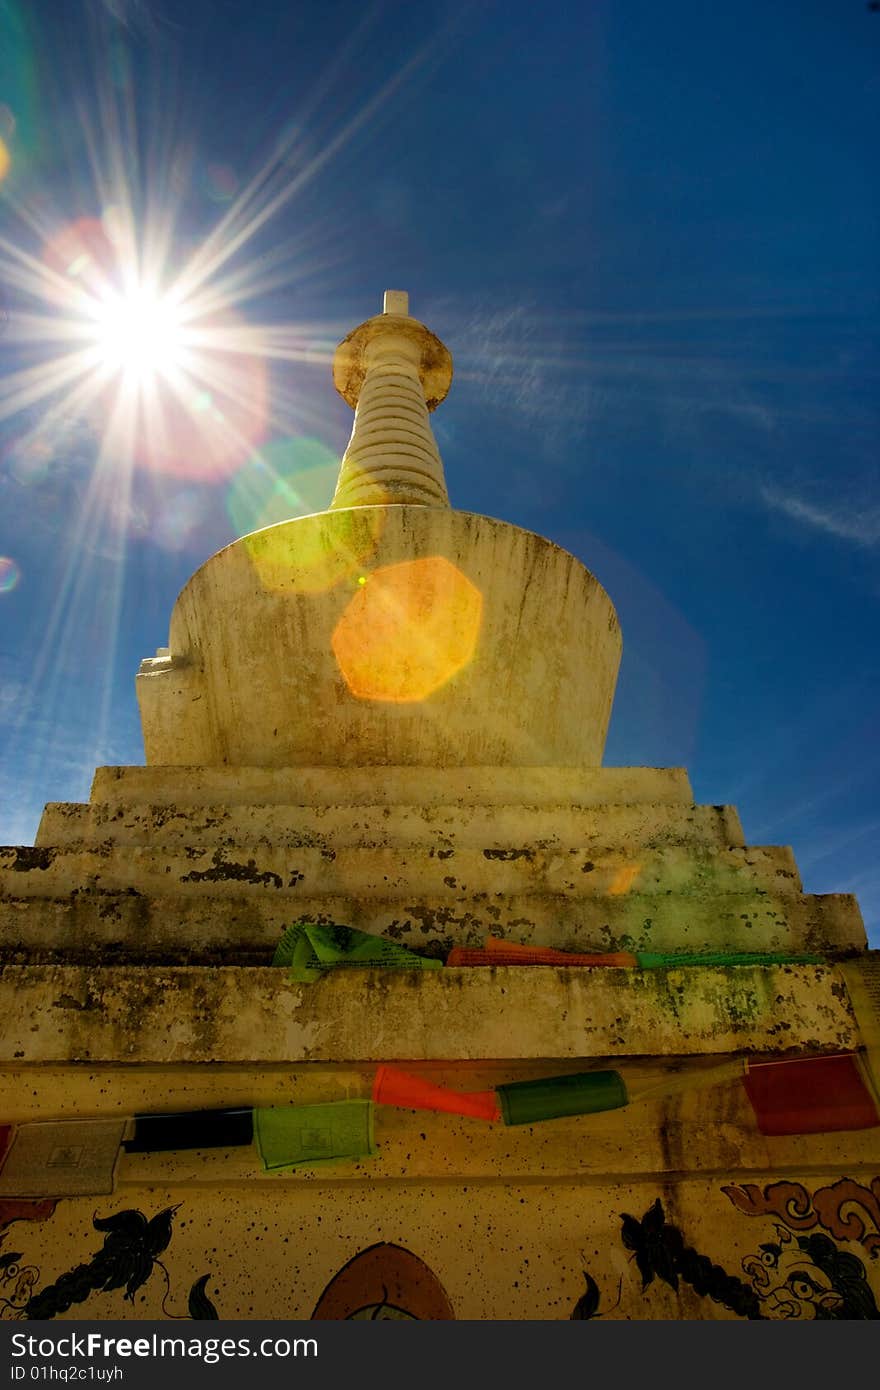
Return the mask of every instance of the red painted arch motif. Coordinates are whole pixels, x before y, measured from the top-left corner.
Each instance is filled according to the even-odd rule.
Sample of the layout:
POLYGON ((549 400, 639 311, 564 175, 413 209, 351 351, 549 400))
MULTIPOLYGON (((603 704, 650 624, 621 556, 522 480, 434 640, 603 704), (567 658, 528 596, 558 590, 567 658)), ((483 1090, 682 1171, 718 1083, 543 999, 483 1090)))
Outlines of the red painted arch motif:
POLYGON ((391 1243, 377 1243, 361 1252, 346 1264, 326 1286, 312 1314, 313 1320, 385 1319, 454 1320, 454 1314, 450 1301, 438 1279, 424 1262, 410 1251, 391 1243))

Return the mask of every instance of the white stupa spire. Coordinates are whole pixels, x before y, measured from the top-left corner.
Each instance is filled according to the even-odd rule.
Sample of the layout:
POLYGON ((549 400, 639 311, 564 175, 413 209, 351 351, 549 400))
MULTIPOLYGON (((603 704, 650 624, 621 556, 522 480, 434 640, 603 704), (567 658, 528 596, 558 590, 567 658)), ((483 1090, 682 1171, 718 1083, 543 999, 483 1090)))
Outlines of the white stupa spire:
POLYGON ((447 349, 424 325, 409 316, 408 293, 397 290, 385 291, 383 312, 360 325, 338 346, 334 359, 334 380, 337 390, 355 410, 354 430, 342 460, 332 508, 396 504, 449 506, 443 467, 427 414, 446 396, 452 377, 452 359, 447 349))

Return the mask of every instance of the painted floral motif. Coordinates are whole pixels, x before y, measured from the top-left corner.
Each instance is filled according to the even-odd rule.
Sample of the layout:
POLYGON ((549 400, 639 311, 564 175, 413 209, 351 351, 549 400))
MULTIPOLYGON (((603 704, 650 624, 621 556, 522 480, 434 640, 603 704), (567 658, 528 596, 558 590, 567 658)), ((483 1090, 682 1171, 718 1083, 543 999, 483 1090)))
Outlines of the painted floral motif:
MULTIPOLYGON (((139 1210, 127 1209, 104 1218, 93 1218, 94 1229, 104 1234, 103 1245, 90 1258, 42 1289, 34 1289, 39 1280, 39 1269, 32 1265, 21 1265, 22 1253, 11 1251, 0 1254, 0 1318, 21 1320, 47 1320, 67 1311, 72 1305, 85 1302, 93 1292, 107 1292, 124 1288, 124 1297, 129 1303, 158 1267, 165 1277, 166 1291, 161 1304, 167 1316, 187 1316, 169 1313, 166 1304, 170 1291, 169 1273, 159 1258, 171 1241, 173 1217, 178 1207, 167 1207, 150 1220, 139 1210)), ((188 1317, 192 1319, 216 1319, 219 1315, 205 1292, 209 1275, 205 1274, 193 1284, 188 1299, 188 1317)), ((50 1212, 7 1214, 7 1220, 22 1219, 23 1214, 43 1220, 50 1212)), ((54 1202, 45 1205, 54 1210, 54 1202)))
POLYGON ((820 1225, 837 1240, 858 1241, 873 1259, 880 1255, 880 1177, 876 1177, 868 1187, 849 1178, 843 1178, 810 1194, 802 1184, 785 1181, 773 1182, 762 1189, 758 1184, 726 1185, 721 1189, 737 1209, 750 1216, 775 1215, 791 1230, 808 1230, 820 1225))
MULTIPOLYGON (((809 1235, 799 1233, 822 1224, 840 1240, 858 1240, 875 1256, 879 1244, 874 1231, 870 1231, 863 1212, 874 1218, 880 1179, 867 1188, 849 1179, 842 1179, 810 1195, 801 1184, 778 1182, 761 1189, 758 1185, 728 1186, 722 1189, 737 1208, 750 1215, 778 1214, 783 1219, 773 1227, 773 1237, 741 1260, 745 1279, 729 1272, 687 1243, 680 1229, 668 1223, 659 1197, 640 1219, 623 1213, 621 1235, 624 1247, 632 1253, 645 1294, 656 1277, 678 1293, 681 1284, 690 1285, 696 1293, 750 1320, 878 1320, 880 1312, 861 1258, 840 1248, 830 1236, 813 1229, 809 1235)), ((586 1289, 571 1316, 582 1321, 599 1315, 599 1289, 585 1271, 586 1289)))

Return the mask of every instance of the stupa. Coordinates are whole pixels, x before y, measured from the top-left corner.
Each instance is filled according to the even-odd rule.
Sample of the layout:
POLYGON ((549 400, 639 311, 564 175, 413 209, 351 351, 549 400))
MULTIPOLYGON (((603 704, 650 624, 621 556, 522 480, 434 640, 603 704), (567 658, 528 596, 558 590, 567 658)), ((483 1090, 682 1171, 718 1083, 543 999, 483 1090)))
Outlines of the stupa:
POLYGON ((356 415, 330 507, 242 537, 204 563, 176 600, 167 642, 137 675, 146 765, 97 769, 88 804, 48 804, 34 846, 2 849, 0 1185, 0 1292, 12 1317, 337 1319, 844 1318, 880 1316, 880 1131, 876 1126, 878 968, 853 896, 804 894, 791 849, 747 845, 734 807, 695 805, 685 769, 601 766, 622 642, 613 602, 585 566, 549 540, 505 522, 452 509, 429 416, 451 386, 451 354, 390 290, 382 312, 351 332, 334 356, 334 383, 356 415), (271 962, 283 932, 299 925, 351 929, 413 952, 412 965, 325 968, 306 980, 271 962), (255 1125, 309 1106, 302 1161, 265 1170, 250 1137, 255 1125), (496 1117, 420 1108, 431 1088, 500 1098, 496 1117), (589 1092, 612 1073, 613 1105, 567 1114, 557 1095, 589 1092), (615 964, 525 963, 504 946, 597 955, 615 964), (430 1086, 372 1106, 378 1068, 430 1086), (334 1118, 357 1113, 371 1131, 358 1147, 332 1150, 334 1118))

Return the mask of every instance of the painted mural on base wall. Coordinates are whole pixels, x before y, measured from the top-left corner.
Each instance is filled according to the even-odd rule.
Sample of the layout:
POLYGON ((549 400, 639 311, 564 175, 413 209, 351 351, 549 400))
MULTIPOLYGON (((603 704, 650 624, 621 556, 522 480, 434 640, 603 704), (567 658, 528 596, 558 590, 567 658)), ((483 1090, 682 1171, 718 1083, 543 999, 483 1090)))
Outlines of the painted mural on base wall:
POLYGON ((179 1191, 161 1205, 136 1207, 107 1201, 96 1213, 84 1198, 0 1203, 0 1318, 7 1320, 153 1318, 186 1319, 249 1318, 359 1320, 740 1318, 751 1320, 860 1320, 880 1318, 880 1175, 864 1182, 848 1177, 811 1185, 794 1181, 667 1185, 658 1193, 639 1183, 591 1194, 592 1221, 583 1219, 583 1195, 561 1188, 522 1189, 462 1188, 441 1210, 436 1193, 425 1189, 377 1231, 375 1190, 363 1219, 345 1193, 286 1186, 269 1205, 260 1193, 248 1204, 227 1198, 229 1211, 219 1223, 210 1195, 179 1191), (494 1277, 473 1253, 492 1249, 494 1277))
MULTIPOLYGON (((158 1258, 169 1246, 176 1207, 168 1207, 149 1219, 140 1210, 126 1209, 91 1221, 93 1229, 104 1237, 99 1249, 43 1286, 38 1265, 26 1263, 23 1253, 5 1248, 5 1239, 0 1255, 0 1315, 3 1319, 50 1320, 66 1313, 76 1305, 84 1304, 92 1293, 121 1290, 123 1299, 132 1304, 136 1293, 158 1269, 164 1277, 165 1285, 161 1306, 163 1316, 215 1320, 219 1315, 205 1292, 210 1275, 202 1275, 190 1286, 187 1314, 173 1312, 171 1279, 165 1264, 158 1258)), ((35 1219, 36 1214, 24 1213, 9 1220, 35 1219)), ((82 1316, 89 1317, 88 1309, 82 1309, 82 1316)), ((35 1207, 54 1204, 31 1204, 35 1207)))

